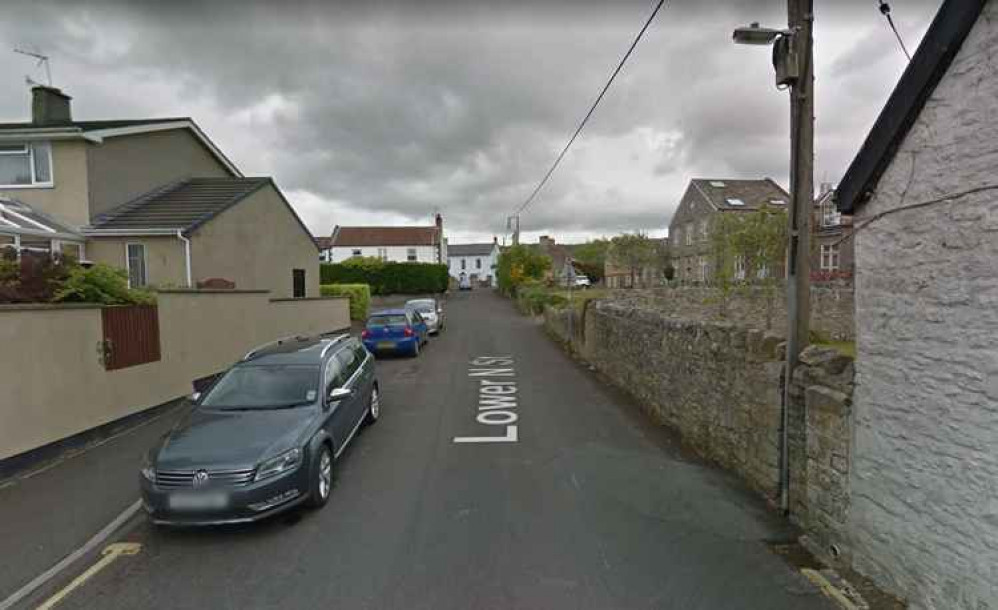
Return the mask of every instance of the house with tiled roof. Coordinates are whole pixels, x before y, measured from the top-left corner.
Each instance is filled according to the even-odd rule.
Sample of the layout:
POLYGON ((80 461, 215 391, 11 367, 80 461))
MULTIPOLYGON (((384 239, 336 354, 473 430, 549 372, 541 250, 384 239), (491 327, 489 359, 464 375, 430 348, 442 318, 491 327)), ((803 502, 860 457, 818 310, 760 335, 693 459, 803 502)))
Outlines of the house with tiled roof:
POLYGON ((32 121, 0 124, 0 248, 22 252, 69 254, 84 262, 102 262, 126 269, 131 287, 163 286, 196 288, 203 280, 222 279, 238 288, 267 290, 279 297, 319 296, 317 248, 311 235, 271 178, 246 178, 190 117, 121 120, 79 121, 72 118, 70 97, 53 87, 35 86, 32 90, 32 121))
MULTIPOLYGON (((720 214, 739 214, 756 211, 765 206, 788 208, 790 195, 771 178, 757 179, 691 179, 669 224, 669 245, 676 278, 686 282, 709 282, 711 277, 710 234, 712 219, 720 214)), ((762 270, 763 273, 779 275, 783 270, 762 270)))
POLYGON ((448 244, 448 263, 449 275, 459 282, 464 276, 474 284, 486 284, 494 287, 496 283, 496 272, 500 250, 497 239, 493 238, 492 243, 448 244))
POLYGON ((436 213, 434 226, 335 226, 331 234, 328 248, 323 251, 323 260, 330 262, 337 263, 356 257, 372 257, 391 262, 447 263, 448 252, 446 239, 443 228, 443 217, 436 213))

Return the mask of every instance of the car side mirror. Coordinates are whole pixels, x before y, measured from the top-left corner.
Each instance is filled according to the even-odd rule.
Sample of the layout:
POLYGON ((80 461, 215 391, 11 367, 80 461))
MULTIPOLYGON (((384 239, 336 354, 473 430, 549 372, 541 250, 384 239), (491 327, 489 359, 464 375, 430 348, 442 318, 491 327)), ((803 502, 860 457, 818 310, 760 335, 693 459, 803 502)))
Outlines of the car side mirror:
POLYGON ((443 313, 443 311, 442 307, 438 307, 436 311, 437 314, 439 315, 443 313))
POLYGON ((200 398, 202 394, 196 391, 189 395, 189 397, 190 401, 196 403, 200 398))
POLYGON ((338 387, 340 388, 335 388, 330 391, 328 397, 329 401, 337 401, 342 400, 351 396, 353 392, 351 389, 342 387, 338 387))

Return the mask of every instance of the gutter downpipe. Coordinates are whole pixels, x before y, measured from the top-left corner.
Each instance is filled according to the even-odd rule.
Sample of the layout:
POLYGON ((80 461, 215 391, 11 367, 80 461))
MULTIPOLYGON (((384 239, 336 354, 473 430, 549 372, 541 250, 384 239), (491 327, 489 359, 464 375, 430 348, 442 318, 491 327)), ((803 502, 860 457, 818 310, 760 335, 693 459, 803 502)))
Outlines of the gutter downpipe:
POLYGON ((182 230, 177 230, 176 237, 184 243, 185 255, 185 260, 186 282, 187 288, 192 288, 191 257, 190 241, 189 238, 185 237, 182 230))

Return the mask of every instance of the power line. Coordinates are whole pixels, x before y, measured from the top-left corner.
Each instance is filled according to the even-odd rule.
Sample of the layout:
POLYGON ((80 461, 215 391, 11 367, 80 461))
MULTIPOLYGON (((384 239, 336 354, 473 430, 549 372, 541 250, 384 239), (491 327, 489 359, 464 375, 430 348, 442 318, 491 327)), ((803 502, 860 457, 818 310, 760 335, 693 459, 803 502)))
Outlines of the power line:
POLYGON ((531 203, 553 173, 592 115, 638 43, 663 5, 666 0, 658 0, 656 6, 615 69, 607 82, 575 131, 540 182, 530 195, 515 211, 514 215, 521 213, 531 203))
POLYGON ((879 7, 880 11, 885 17, 899 44, 902 51, 910 63, 911 60, 911 56, 905 45, 901 35, 896 27, 891 15, 891 6, 884 0, 879 0, 879 7))

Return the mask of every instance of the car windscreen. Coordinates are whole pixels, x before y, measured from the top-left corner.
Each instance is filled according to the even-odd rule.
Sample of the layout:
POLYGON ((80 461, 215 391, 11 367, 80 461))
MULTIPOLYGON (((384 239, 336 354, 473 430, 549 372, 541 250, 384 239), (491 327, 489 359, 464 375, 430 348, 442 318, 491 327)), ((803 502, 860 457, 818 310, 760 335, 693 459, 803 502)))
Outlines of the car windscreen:
POLYGON ((416 310, 421 313, 435 313, 435 303, 431 300, 422 300, 420 301, 411 301, 406 304, 407 308, 416 310))
POLYGON ((236 367, 228 371, 212 388, 199 404, 204 407, 223 409, 263 409, 289 407, 311 403, 316 400, 319 381, 319 370, 318 366, 298 365, 252 365, 236 367))
POLYGON ((402 325, 408 324, 407 317, 403 314, 392 314, 386 315, 374 316, 368 319, 367 326, 369 328, 376 327, 402 325))

